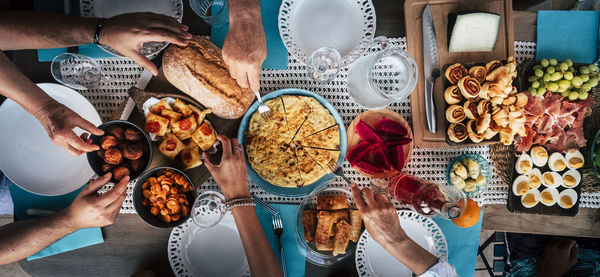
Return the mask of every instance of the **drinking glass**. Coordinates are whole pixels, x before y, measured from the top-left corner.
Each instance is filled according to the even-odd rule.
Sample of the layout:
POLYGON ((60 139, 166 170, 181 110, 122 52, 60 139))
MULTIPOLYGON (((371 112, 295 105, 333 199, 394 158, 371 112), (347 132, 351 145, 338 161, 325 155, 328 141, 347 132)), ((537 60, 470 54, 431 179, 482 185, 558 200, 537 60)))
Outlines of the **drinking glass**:
POLYGON ((321 47, 312 53, 306 65, 307 71, 310 77, 315 81, 319 83, 326 83, 330 81, 338 75, 341 65, 341 57, 339 53, 336 49, 328 47, 321 47))
POLYGON ((102 73, 102 66, 90 57, 79 54, 67 53, 63 53, 54 58, 51 64, 51 73, 55 80, 64 85, 79 90, 93 89, 99 86, 103 78, 102 73))
POLYGON ((203 228, 208 228, 213 226, 219 223, 222 219, 227 211, 227 208, 225 204, 225 200, 224 196, 220 193, 216 191, 205 191, 197 197, 191 211, 191 215, 194 223, 203 228))
POLYGON ((193 11, 199 16, 206 22, 211 25, 216 26, 220 26, 228 24, 228 0, 190 0, 190 5, 193 11))

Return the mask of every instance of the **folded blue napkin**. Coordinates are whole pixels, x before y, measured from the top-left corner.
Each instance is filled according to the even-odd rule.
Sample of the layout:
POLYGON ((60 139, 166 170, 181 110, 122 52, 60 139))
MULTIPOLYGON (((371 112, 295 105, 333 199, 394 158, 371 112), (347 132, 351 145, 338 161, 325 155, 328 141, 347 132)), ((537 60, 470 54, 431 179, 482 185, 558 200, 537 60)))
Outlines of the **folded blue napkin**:
POLYGON ((596 11, 538 11, 537 18, 537 36, 536 59, 548 58, 546 59, 554 58, 560 61, 570 58, 573 62, 586 63, 593 63, 596 59, 598 47, 600 12, 596 11))
MULTIPOLYGON (((305 263, 306 259, 304 247, 298 244, 296 230, 296 224, 298 205, 288 204, 269 204, 278 211, 282 219, 283 227, 282 243, 285 255, 287 273, 289 277, 304 276, 305 272, 305 263)), ((277 236, 274 234, 272 222, 272 214, 270 213, 259 204, 257 204, 255 209, 259 220, 264 231, 279 261, 281 262, 279 253, 277 236)))
MULTIPOLYGON (((267 50, 267 56, 261 68, 270 69, 287 69, 288 54, 287 50, 283 43, 279 34, 278 19, 279 10, 282 0, 261 0, 261 15, 266 38, 267 50)), ((222 48, 229 26, 228 24, 221 26, 211 26, 211 41, 216 45, 222 48)))
POLYGON ((457 227, 452 221, 437 217, 433 219, 441 229, 447 241, 448 251, 449 263, 454 266, 459 276, 474 276, 479 245, 482 220, 483 216, 483 209, 482 211, 478 223, 472 227, 466 228, 457 227))
MULTIPOLYGON (((38 195, 28 192, 17 186, 4 176, 2 182, 9 182, 9 189, 14 205, 16 220, 22 220, 36 217, 27 214, 27 209, 32 208, 55 211, 61 210, 69 206, 74 199, 85 186, 77 190, 67 194, 51 197, 38 195)), ((104 242, 102 233, 100 228, 86 228, 74 232, 60 239, 39 252, 27 258, 27 260, 32 260, 72 250, 104 242)))

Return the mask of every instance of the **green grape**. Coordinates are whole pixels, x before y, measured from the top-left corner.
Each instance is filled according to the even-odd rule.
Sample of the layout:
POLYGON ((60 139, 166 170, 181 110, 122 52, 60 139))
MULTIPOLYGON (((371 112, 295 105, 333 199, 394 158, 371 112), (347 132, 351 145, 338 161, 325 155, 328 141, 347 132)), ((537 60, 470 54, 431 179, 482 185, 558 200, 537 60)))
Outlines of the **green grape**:
POLYGON ((558 62, 557 60, 553 58, 554 59, 550 59, 549 62, 550 65, 555 66, 559 63, 558 62))
POLYGON ((569 97, 568 95, 569 100, 575 100, 579 98, 579 93, 574 91, 572 91, 569 95, 569 97))
POLYGON ((555 91, 561 93, 566 91, 568 90, 568 86, 567 88, 563 87, 560 87, 555 91))
POLYGON ((581 75, 583 82, 585 82, 589 81, 590 77, 589 79, 589 75, 581 75))
POLYGON ((552 74, 555 73, 556 69, 553 67, 548 67, 547 66, 546 71, 548 74, 552 74))
POLYGON ((587 82, 593 87, 596 87, 598 85, 599 79, 596 77, 592 78, 587 82))
POLYGON ((535 76, 540 77, 541 77, 545 74, 544 73, 542 70, 538 69, 534 71, 535 76))
POLYGON ((574 64, 573 63, 571 59, 567 58, 564 62, 570 67, 574 64))
POLYGON ((574 76, 572 72, 565 72, 563 76, 566 80, 572 80, 574 76))
POLYGON ((596 64, 590 64, 588 67, 591 72, 595 72, 595 73, 599 72, 600 69, 599 68, 596 64))
POLYGON ((543 81, 547 82, 551 81, 551 75, 547 73, 543 75, 543 81))
POLYGON ((543 67, 548 67, 549 65, 549 61, 547 59, 544 59, 540 60, 540 65, 543 67))
POLYGON ((567 63, 563 62, 559 64, 560 70, 560 71, 564 72, 567 71, 569 66, 568 67, 567 63))
POLYGON ((572 91, 568 90, 567 90, 561 93, 562 98, 563 97, 569 97, 569 96, 572 91))
POLYGON ((592 89, 592 85, 589 83, 587 82, 583 84, 581 88, 584 92, 588 92, 592 89))
POLYGON ((535 70, 540 69, 541 71, 542 67, 542 66, 538 64, 538 65, 533 66, 534 71, 535 70))
POLYGON ((590 72, 590 71, 589 67, 585 66, 581 66, 579 69, 579 72, 583 74, 589 74, 590 72))
POLYGON ((535 88, 531 87, 529 87, 528 90, 531 94, 535 94, 537 92, 535 88))
POLYGON ((530 82, 530 83, 538 80, 538 77, 536 76, 529 76, 527 80, 530 82))
POLYGON ((568 71, 574 73, 576 72, 574 71, 576 71, 574 67, 570 66, 572 67, 569 67, 568 71))
POLYGON ((578 76, 575 76, 571 81, 573 86, 579 88, 583 84, 583 80, 582 77, 578 76))
POLYGON ((541 88, 537 89, 537 93, 538 95, 542 95, 546 92, 546 88, 544 87, 539 87, 541 88))
POLYGON ((538 81, 534 81, 531 85, 531 87, 535 88, 536 89, 540 87, 540 83, 538 81))
POLYGON ((558 84, 554 83, 548 83, 546 86, 547 89, 551 91, 556 92, 559 88, 558 84))
POLYGON ((567 80, 562 80, 558 82, 559 86, 559 87, 564 88, 569 88, 571 86, 571 82, 567 80))
POLYGON ((562 79, 563 75, 562 73, 558 72, 554 72, 551 76, 551 80, 553 81, 557 81, 561 79, 562 79))
POLYGON ((588 98, 589 94, 588 92, 584 92, 579 94, 579 98, 580 100, 584 100, 588 98))

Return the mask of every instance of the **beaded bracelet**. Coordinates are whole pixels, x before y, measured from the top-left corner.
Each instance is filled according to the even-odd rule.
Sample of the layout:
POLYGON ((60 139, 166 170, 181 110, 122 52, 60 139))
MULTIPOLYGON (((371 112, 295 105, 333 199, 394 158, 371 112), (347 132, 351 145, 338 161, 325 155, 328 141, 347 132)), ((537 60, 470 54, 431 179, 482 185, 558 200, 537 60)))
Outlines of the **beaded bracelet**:
POLYGON ((231 210, 231 209, 235 207, 248 206, 254 206, 256 205, 253 198, 251 197, 244 197, 242 198, 235 198, 228 201, 226 203, 227 208, 231 210))
POLYGON ((104 24, 105 18, 99 18, 95 31, 94 36, 94 43, 98 45, 101 43, 99 43, 100 33, 104 24))

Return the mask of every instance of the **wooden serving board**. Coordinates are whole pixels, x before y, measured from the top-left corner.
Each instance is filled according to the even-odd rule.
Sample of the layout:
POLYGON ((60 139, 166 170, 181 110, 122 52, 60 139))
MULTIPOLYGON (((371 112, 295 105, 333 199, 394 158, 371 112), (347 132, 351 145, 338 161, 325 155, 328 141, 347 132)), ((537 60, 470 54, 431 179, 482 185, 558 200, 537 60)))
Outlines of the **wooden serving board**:
POLYGON ((422 20, 422 14, 426 4, 430 5, 435 27, 439 55, 440 69, 444 64, 455 63, 469 64, 471 63, 492 60, 504 60, 509 56, 514 55, 514 43, 512 9, 512 0, 407 0, 404 5, 407 36, 407 50, 415 59, 418 65, 419 79, 416 87, 411 96, 412 121, 414 133, 414 141, 416 146, 426 148, 444 148, 453 147, 446 143, 446 129, 444 128, 445 116, 442 79, 445 72, 441 72, 442 77, 436 79, 434 87, 434 98, 437 115, 437 133, 430 133, 427 128, 424 104, 422 20), (448 53, 448 15, 452 13, 466 12, 481 11, 495 13, 500 15, 499 31, 494 51, 490 52, 464 52, 448 53))

